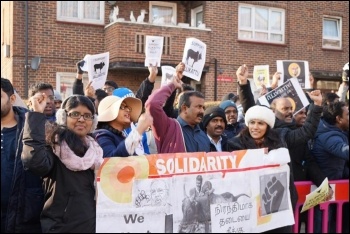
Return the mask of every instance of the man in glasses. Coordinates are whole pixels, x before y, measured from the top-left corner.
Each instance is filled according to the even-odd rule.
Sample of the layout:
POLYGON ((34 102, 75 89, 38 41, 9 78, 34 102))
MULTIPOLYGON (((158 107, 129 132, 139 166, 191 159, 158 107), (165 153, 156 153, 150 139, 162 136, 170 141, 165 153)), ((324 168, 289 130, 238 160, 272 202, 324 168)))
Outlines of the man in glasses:
MULTIPOLYGON (((56 111, 55 102, 54 90, 52 85, 47 83, 35 83, 31 88, 29 94, 29 98, 30 98, 36 94, 39 93, 45 93, 48 98, 47 97, 46 106, 44 112, 45 115, 47 120, 54 122, 56 121, 56 117, 55 115, 56 111)), ((29 108, 31 109, 33 108, 31 103, 29 101, 29 108)))

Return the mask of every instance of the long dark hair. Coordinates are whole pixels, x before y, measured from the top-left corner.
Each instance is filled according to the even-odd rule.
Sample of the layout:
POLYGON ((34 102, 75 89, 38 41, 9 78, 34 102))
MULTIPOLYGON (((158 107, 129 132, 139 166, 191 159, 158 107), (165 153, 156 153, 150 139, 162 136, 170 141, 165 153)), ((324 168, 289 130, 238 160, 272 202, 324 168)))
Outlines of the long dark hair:
MULTIPOLYGON (((71 150, 78 156, 83 157, 87 151, 88 147, 84 141, 77 135, 65 125, 59 125, 56 123, 46 123, 46 140, 49 145, 53 146, 56 144, 61 144, 63 140, 67 143, 71 150)), ((70 97, 62 103, 62 108, 67 112, 74 108, 78 107, 79 105, 87 107, 94 116, 95 112, 95 108, 94 105, 89 98, 82 95, 75 95, 70 97)))
MULTIPOLYGON (((262 142, 262 147, 267 147, 268 151, 276 149, 283 147, 286 147, 283 140, 280 139, 280 135, 279 132, 267 125, 267 129, 262 142)), ((251 149, 262 148, 257 145, 255 140, 250 135, 248 126, 247 126, 240 132, 239 136, 238 136, 240 140, 242 145, 247 149, 251 149)))

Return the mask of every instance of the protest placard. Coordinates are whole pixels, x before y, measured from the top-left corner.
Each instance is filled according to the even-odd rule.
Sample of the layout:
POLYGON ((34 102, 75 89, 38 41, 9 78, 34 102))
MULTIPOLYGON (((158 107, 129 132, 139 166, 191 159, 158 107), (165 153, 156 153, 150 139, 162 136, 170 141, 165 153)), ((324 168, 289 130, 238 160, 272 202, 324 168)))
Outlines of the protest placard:
POLYGON ((145 55, 146 55, 145 60, 145 66, 147 67, 150 65, 155 66, 157 63, 157 67, 160 67, 161 63, 161 59, 163 48, 163 43, 164 37, 154 36, 146 36, 145 55))
POLYGON ((93 86, 95 90, 103 87, 107 78, 109 66, 109 51, 104 53, 92 55, 87 55, 84 57, 84 61, 85 61, 84 65, 81 69, 88 72, 89 81, 92 81, 91 85, 93 86))
POLYGON ((278 60, 276 61, 277 65, 277 71, 281 72, 281 78, 278 82, 278 86, 279 86, 286 82, 288 79, 293 78, 297 78, 298 82, 299 82, 302 89, 310 89, 311 85, 309 79, 309 65, 308 61, 283 60, 278 60))
POLYGON ((269 92, 263 96, 258 99, 259 103, 266 106, 270 107, 270 105, 273 101, 274 99, 279 98, 281 97, 286 98, 291 102, 293 110, 293 116, 297 113, 303 108, 310 104, 305 94, 301 88, 299 83, 297 79, 295 78, 290 78, 284 83, 280 86, 269 92))
POLYGON ((306 195, 306 199, 304 203, 300 213, 301 213, 308 210, 313 207, 325 201, 325 199, 328 195, 329 191, 329 187, 328 178, 325 178, 321 185, 313 191, 310 194, 306 195))
POLYGON ((270 87, 269 69, 269 65, 255 65, 254 68, 253 74, 253 78, 255 85, 257 89, 261 89, 263 85, 267 87, 270 87))
POLYGON ((173 81, 173 77, 176 71, 176 69, 170 66, 163 66, 161 67, 162 73, 161 86, 163 86, 172 82, 173 81))
POLYGON ((197 81, 200 81, 203 69, 205 64, 206 54, 206 44, 199 40, 195 38, 188 38, 187 37, 183 55, 182 62, 185 63, 185 69, 183 73, 183 75, 193 79, 197 81))

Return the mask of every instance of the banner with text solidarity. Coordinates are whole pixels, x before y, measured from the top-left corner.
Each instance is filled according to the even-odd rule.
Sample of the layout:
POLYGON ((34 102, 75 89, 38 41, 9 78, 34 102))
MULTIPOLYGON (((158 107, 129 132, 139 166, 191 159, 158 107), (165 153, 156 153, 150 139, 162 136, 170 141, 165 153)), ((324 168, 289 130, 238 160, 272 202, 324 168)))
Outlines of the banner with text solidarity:
POLYGON ((287 164, 290 160, 289 153, 285 147, 265 153, 265 149, 246 150, 227 152, 159 154, 144 156, 116 157, 105 159, 97 174, 97 207, 96 232, 104 233, 141 232, 176 233, 183 232, 187 233, 206 232, 212 233, 233 232, 261 232, 280 227, 294 224, 294 218, 289 195, 289 168, 287 164))

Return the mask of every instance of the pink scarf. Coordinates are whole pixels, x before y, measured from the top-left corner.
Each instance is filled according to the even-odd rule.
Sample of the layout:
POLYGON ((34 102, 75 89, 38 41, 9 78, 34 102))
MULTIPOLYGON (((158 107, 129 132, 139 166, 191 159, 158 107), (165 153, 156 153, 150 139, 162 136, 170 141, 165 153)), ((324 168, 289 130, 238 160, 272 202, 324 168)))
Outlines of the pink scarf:
POLYGON ((86 136, 85 140, 89 147, 87 151, 84 156, 85 157, 80 157, 76 155, 69 147, 65 141, 62 141, 61 145, 55 145, 54 150, 56 156, 58 156, 61 161, 69 170, 76 171, 81 171, 89 169, 89 168, 94 170, 99 168, 103 161, 103 150, 95 140, 91 136, 86 136))

